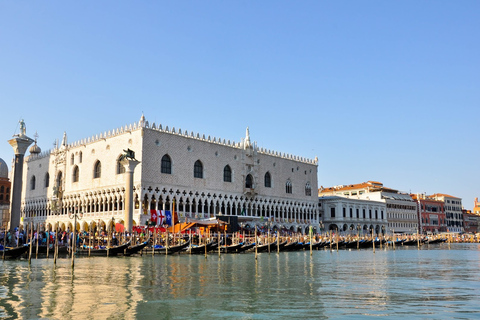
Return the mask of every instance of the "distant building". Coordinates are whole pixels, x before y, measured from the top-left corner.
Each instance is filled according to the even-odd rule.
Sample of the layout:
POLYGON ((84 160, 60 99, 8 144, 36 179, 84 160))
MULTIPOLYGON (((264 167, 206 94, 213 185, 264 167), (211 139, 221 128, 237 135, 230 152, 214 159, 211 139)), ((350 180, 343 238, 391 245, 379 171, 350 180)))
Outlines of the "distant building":
POLYGON ((369 181, 364 183, 349 185, 344 185, 327 188, 320 187, 319 192, 319 197, 324 196, 338 196, 355 199, 363 199, 384 202, 386 205, 386 218, 388 222, 387 232, 406 233, 416 233, 418 229, 418 218, 416 202, 411 198, 409 194, 402 193, 397 190, 384 187, 381 182, 369 181))
POLYGON ((261 148, 251 141, 248 128, 245 137, 236 142, 193 132, 150 123, 142 116, 139 122, 72 143, 68 143, 66 133, 61 143, 52 150, 43 153, 37 146, 30 150, 30 155, 25 159, 22 211, 25 221, 54 225, 58 220, 62 228, 71 228, 72 222, 67 213, 83 212, 83 219, 78 222, 77 229, 85 230, 91 227, 112 225, 112 217, 115 223, 122 223, 124 218, 125 180, 125 169, 120 163, 120 157, 127 148, 133 150, 140 163, 134 170, 134 202, 133 225, 145 225, 151 217, 151 210, 174 210, 181 223, 187 218, 212 218, 222 215, 241 216, 243 220, 253 221, 252 224, 271 223, 273 227, 304 231, 311 225, 318 226, 318 217, 317 213, 318 197, 312 190, 317 190, 317 160, 300 157, 261 148))
POLYGON ((446 220, 446 216, 444 210, 444 202, 442 201, 427 197, 425 194, 412 194, 411 196, 417 203, 418 214, 419 220, 420 232, 424 234, 430 233, 435 234, 447 231, 446 220))
POLYGON ((464 232, 469 233, 476 233, 480 232, 480 216, 475 214, 473 214, 469 211, 465 211, 463 215, 463 220, 464 232))
POLYGON ((10 197, 11 183, 9 177, 8 169, 7 165, 4 160, 0 158, 0 220, 2 228, 6 227, 9 221, 10 203, 10 197))
POLYGON ((360 199, 356 199, 339 196, 321 196, 319 199, 319 213, 323 223, 325 230, 336 231, 349 234, 371 234, 372 230, 377 234, 385 234, 387 231, 386 206, 385 202, 360 199))
POLYGON ((478 198, 479 197, 475 198, 474 203, 474 207, 472 211, 473 214, 477 214, 480 215, 480 201, 479 203, 478 198))
POLYGON ((459 233, 464 231, 463 224, 462 199, 450 195, 438 193, 433 195, 429 196, 429 198, 442 201, 444 202, 444 209, 446 218, 446 222, 447 232, 459 233))

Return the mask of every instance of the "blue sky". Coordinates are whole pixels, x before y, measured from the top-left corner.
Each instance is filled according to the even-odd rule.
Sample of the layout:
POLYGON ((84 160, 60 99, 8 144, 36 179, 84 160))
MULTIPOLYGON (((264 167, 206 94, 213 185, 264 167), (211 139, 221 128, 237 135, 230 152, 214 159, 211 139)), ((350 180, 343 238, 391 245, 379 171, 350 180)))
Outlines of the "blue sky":
POLYGON ((245 128, 249 125, 251 137, 261 147, 310 158, 319 157, 318 178, 319 186, 359 183, 370 180, 382 181, 385 186, 408 192, 445 193, 461 197, 466 208, 472 210, 474 197, 480 197, 479 182, 480 56, 480 1, 109 1, 2 1, 0 5, 0 127, 0 156, 10 165, 14 153, 7 141, 18 131, 18 120, 25 119, 28 135, 39 134, 38 146, 47 151, 66 131, 71 142, 138 121, 143 111, 148 121, 236 141, 245 135, 245 128))

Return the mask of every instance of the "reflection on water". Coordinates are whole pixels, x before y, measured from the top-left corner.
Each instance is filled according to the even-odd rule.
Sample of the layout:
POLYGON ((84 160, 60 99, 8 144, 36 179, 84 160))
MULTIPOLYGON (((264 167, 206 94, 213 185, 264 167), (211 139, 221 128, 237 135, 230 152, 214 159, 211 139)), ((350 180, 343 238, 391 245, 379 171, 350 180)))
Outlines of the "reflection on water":
POLYGON ((312 318, 316 319, 378 317, 401 318, 413 316, 429 319, 471 318, 480 312, 480 308, 477 304, 480 260, 480 247, 475 244, 454 244, 450 249, 445 245, 430 246, 429 250, 403 247, 398 250, 331 251, 300 252, 259 254, 257 261, 254 254, 223 255, 219 258, 215 253, 206 258, 202 255, 123 257, 97 257, 77 259, 73 272, 68 259, 59 259, 55 268, 52 259, 33 260, 30 266, 26 260, 3 261, 0 276, 0 318, 44 319, 77 318, 99 319, 120 318, 173 318, 177 319, 206 318, 260 319, 283 318, 312 318))

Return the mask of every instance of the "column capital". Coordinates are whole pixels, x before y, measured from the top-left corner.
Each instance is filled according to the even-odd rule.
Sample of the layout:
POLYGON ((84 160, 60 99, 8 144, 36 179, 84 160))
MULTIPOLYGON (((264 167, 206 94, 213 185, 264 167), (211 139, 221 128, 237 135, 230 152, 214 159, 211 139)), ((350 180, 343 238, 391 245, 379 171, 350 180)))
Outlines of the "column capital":
POLYGON ((120 163, 121 164, 125 167, 126 172, 134 172, 135 167, 141 162, 135 159, 129 159, 125 158, 121 160, 120 163))
POLYGON ((34 141, 34 140, 24 135, 22 136, 15 136, 12 139, 8 140, 9 144, 13 147, 15 155, 24 155, 27 149, 34 141))

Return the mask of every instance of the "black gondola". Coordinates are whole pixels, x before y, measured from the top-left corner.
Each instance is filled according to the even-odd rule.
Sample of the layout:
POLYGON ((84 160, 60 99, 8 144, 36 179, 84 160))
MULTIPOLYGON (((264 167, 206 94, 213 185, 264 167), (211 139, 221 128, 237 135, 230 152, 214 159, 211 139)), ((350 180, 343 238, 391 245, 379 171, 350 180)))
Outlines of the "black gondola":
POLYGON ((15 247, 5 247, 4 249, 2 245, 0 248, 0 254, 5 256, 5 258, 12 259, 18 258, 19 257, 27 252, 29 248, 29 246, 27 243, 26 245, 15 247))
POLYGON ((108 248, 92 249, 94 248, 88 249, 86 246, 77 250, 76 253, 77 255, 88 256, 88 255, 93 256, 115 256, 119 254, 123 254, 126 249, 130 246, 130 241, 126 243, 121 245, 108 248))
POLYGON ((147 240, 139 244, 133 246, 129 246, 129 247, 125 249, 124 254, 125 255, 129 256, 137 253, 144 249, 148 244, 150 240, 150 239, 147 240))
POLYGON ((155 254, 173 254, 181 251, 185 249, 189 246, 190 242, 188 241, 186 242, 178 245, 170 246, 168 247, 168 251, 166 247, 157 245, 154 250, 155 250, 155 254))

